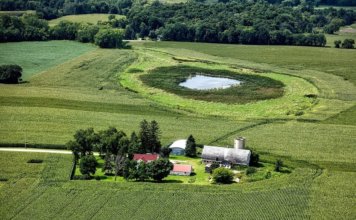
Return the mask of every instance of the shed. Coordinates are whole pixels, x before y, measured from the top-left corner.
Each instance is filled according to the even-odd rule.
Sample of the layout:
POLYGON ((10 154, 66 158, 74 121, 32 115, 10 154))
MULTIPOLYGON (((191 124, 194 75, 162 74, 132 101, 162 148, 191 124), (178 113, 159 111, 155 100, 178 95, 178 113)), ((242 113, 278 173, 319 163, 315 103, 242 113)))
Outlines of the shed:
POLYGON ((146 163, 149 162, 156 160, 160 157, 159 156, 158 154, 134 154, 133 160, 135 160, 139 162, 142 161, 146 163))
POLYGON ((192 166, 192 165, 175 164, 174 164, 173 168, 170 172, 171 175, 182 175, 187 176, 191 175, 192 171, 193 171, 192 166))
POLYGON ((185 154, 185 150, 187 142, 187 140, 185 139, 180 139, 182 140, 178 140, 172 143, 169 147, 172 151, 171 150, 171 154, 176 155, 183 155, 185 154))

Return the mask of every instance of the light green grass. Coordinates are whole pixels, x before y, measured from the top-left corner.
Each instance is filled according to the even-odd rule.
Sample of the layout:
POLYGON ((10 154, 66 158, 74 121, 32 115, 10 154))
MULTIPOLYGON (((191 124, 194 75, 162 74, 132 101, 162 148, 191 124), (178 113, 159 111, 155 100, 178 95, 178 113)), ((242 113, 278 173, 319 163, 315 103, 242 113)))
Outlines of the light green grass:
POLYGON ((36 14, 36 11, 32 10, 27 10, 25 11, 0 11, 0 15, 13 15, 20 16, 24 14, 36 14))
POLYGON ((72 59, 85 53, 95 49, 95 47, 89 44, 84 44, 76 42, 70 41, 51 41, 47 42, 30 42, 8 43, 0 43, 0 65, 11 64, 15 64, 20 65, 23 69, 23 80, 30 80, 31 76, 52 67, 64 62, 72 59))
MULTIPOLYGON (((98 21, 108 21, 108 18, 109 14, 83 14, 81 15, 69 15, 65 16, 55 19, 49 21, 49 25, 52 26, 56 25, 62 21, 67 21, 79 23, 88 23, 97 24, 98 21)), ((124 17, 125 16, 119 15, 115 15, 116 18, 124 17)))

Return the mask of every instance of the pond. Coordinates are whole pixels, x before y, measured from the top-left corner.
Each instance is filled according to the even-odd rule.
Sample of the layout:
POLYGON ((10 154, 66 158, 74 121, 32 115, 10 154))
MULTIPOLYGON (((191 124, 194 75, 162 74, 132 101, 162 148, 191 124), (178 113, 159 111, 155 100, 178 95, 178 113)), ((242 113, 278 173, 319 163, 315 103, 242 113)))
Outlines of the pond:
POLYGON ((185 87, 191 89, 201 90, 220 89, 225 89, 235 85, 240 85, 242 81, 227 78, 217 77, 213 77, 201 75, 194 75, 196 76, 190 78, 183 82, 179 84, 180 86, 185 87))

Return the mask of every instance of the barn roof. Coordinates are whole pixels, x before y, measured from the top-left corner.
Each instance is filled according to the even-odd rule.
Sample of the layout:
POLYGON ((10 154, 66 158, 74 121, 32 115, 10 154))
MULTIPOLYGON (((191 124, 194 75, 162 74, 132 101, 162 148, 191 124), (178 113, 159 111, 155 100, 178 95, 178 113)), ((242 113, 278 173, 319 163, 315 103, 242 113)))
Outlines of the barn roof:
POLYGON ((185 139, 182 139, 178 140, 172 143, 169 147, 170 148, 176 148, 185 149, 186 147, 187 140, 185 139))
POLYGON ((137 160, 135 161, 141 160, 145 162, 157 160, 159 157, 159 155, 157 154, 134 154, 133 160, 137 160))
POLYGON ((227 148, 212 146, 204 146, 204 148, 202 152, 202 159, 218 161, 226 161, 230 162, 234 164, 239 164, 248 165, 250 160, 251 151, 249 150, 243 149, 227 148))
POLYGON ((186 165, 178 164, 174 164, 172 172, 192 172, 192 165, 186 165))

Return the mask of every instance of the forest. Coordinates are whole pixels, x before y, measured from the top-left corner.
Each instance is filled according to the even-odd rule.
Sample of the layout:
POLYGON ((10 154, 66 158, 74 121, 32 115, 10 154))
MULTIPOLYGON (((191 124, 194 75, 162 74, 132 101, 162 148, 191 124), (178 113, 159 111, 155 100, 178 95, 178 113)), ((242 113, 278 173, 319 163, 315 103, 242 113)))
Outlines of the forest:
POLYGON ((325 46, 326 40, 324 33, 333 34, 342 26, 352 24, 356 19, 356 11, 330 8, 322 10, 314 10, 315 1, 305 2, 292 1, 298 6, 287 5, 284 0, 281 4, 272 4, 264 0, 254 1, 240 0, 211 4, 192 1, 176 4, 166 4, 156 1, 151 3, 139 2, 134 3, 130 0, 108 1, 60 1, 43 0, 39 1, 26 1, 16 4, 17 1, 13 1, 13 8, 5 5, 6 1, 1 1, 0 9, 36 9, 38 18, 27 18, 1 17, 2 26, 0 32, 3 36, 1 41, 64 39, 72 40, 77 38, 78 33, 86 32, 91 34, 85 42, 94 42, 94 35, 104 26, 100 23, 98 27, 93 26, 84 28, 79 25, 68 23, 61 23, 70 34, 56 34, 56 29, 61 29, 58 25, 53 28, 49 28, 44 19, 49 19, 68 14, 102 13, 125 14, 128 19, 114 20, 103 25, 114 29, 122 29, 123 37, 127 39, 147 38, 171 41, 185 41, 198 42, 275 45, 325 46))

